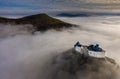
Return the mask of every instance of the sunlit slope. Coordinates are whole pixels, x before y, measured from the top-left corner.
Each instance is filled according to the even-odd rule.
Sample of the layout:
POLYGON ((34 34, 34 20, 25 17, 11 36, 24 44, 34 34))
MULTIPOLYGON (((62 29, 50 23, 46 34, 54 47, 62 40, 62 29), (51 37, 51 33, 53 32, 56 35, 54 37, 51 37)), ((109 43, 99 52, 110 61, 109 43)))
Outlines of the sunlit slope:
POLYGON ((54 29, 58 30, 62 28, 67 28, 72 27, 72 24, 66 23, 62 21, 51 17, 46 14, 38 14, 34 15, 28 16, 21 18, 15 19, 1 18, 0 19, 0 23, 6 23, 21 24, 29 24, 33 25, 33 29, 37 30, 38 31, 44 31, 50 29, 54 29))

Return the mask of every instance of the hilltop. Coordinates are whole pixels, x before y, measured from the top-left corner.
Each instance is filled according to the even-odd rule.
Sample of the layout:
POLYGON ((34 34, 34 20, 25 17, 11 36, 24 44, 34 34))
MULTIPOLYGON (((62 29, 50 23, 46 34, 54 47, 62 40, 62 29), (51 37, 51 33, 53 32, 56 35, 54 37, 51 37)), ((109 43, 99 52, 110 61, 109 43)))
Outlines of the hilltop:
POLYGON ((102 58, 98 58, 86 57, 82 57, 82 55, 74 50, 75 49, 71 49, 67 51, 66 51, 61 54, 60 53, 57 57, 56 55, 55 61, 52 62, 52 64, 53 68, 54 66, 53 71, 55 67, 57 69, 54 74, 52 74, 54 78, 50 78, 53 79, 118 79, 117 76, 117 70, 119 70, 119 66, 117 64, 114 59, 108 57, 102 58))
POLYGON ((62 28, 69 28, 73 26, 72 24, 67 23, 60 20, 47 15, 48 14, 38 14, 34 15, 26 16, 24 17, 15 19, 7 18, 0 17, 0 23, 4 23, 4 24, 8 23, 17 24, 17 25, 22 24, 29 24, 33 25, 33 29, 35 29, 37 31, 45 31, 49 29, 54 29, 58 30, 62 28))

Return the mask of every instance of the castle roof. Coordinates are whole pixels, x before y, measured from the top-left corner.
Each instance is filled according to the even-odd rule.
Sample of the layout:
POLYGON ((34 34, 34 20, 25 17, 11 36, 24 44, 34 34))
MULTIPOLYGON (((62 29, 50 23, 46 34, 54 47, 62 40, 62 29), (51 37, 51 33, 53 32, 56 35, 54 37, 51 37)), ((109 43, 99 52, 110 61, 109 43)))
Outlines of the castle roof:
POLYGON ((90 45, 86 48, 88 48, 88 50, 98 52, 103 52, 103 49, 99 47, 99 44, 95 44, 97 45, 90 45))
POLYGON ((92 44, 88 46, 87 46, 80 44, 79 40, 74 46, 74 47, 78 46, 76 47, 85 47, 83 46, 88 47, 86 48, 90 51, 99 52, 104 52, 104 50, 98 46, 100 45, 98 44, 94 45, 92 44))

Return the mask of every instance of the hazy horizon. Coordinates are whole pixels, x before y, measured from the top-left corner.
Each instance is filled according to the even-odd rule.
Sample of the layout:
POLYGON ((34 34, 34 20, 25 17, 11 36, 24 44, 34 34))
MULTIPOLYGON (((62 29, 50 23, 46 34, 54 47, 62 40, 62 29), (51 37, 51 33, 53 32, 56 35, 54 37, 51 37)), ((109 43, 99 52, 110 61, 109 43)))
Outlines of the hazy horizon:
POLYGON ((120 13, 120 1, 118 0, 101 0, 103 1, 99 0, 3 0, 5 1, 0 1, 0 16, 13 17, 18 17, 23 16, 30 15, 38 13, 46 13, 60 11, 73 11, 71 12, 78 11, 93 12, 105 12, 116 13, 120 13))

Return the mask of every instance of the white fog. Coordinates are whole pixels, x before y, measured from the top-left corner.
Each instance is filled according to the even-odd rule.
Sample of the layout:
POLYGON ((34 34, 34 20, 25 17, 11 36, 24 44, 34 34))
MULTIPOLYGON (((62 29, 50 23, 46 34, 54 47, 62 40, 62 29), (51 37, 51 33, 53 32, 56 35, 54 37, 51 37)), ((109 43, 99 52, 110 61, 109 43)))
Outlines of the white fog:
POLYGON ((116 16, 100 16, 94 17, 80 17, 72 18, 60 17, 56 17, 66 22, 79 25, 79 27, 77 28, 66 29, 62 31, 60 31, 50 30, 44 33, 39 33, 39 32, 33 35, 29 34, 24 31, 25 34, 21 34, 21 30, 19 34, 19 30, 8 28, 9 29, 5 29, 5 27, 12 27, 10 26, 18 27, 18 25, 2 24, 0 25, 0 29, 2 29, 0 41, 0 79, 43 79, 43 75, 47 72, 48 74, 47 70, 46 70, 49 65, 47 65, 51 62, 51 58, 55 56, 55 55, 59 53, 67 50, 73 47, 76 42, 79 41, 80 41, 80 43, 87 45, 91 44, 95 44, 98 43, 106 52, 106 56, 110 57, 116 60, 118 64, 119 62, 120 64, 120 56, 119 58, 120 52, 120 17, 116 16), (4 38, 1 37, 5 36, 4 37, 4 38), (12 34, 12 38, 11 36, 12 34))

